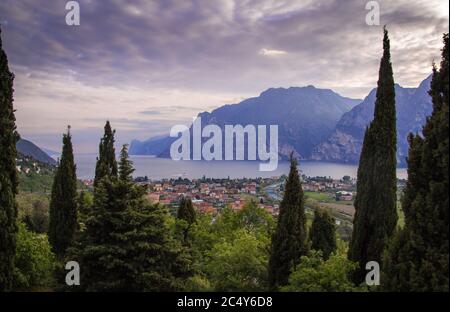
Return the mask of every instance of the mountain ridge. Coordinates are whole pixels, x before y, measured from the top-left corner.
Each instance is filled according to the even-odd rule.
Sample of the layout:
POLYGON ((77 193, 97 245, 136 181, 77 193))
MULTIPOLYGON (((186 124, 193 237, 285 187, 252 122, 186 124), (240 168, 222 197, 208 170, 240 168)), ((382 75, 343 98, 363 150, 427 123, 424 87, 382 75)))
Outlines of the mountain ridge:
MULTIPOLYGON (((214 123, 223 129, 225 124, 234 125, 238 124, 243 126, 250 125, 278 125, 280 134, 280 155, 287 158, 291 150, 296 151, 302 159, 310 154, 314 145, 319 143, 329 135, 342 114, 348 111, 362 100, 343 97, 329 89, 322 89, 311 86, 305 87, 271 88, 261 92, 259 96, 246 99, 237 104, 228 104, 217 108, 209 112, 202 112, 198 114, 202 121, 202 127, 214 123)), ((160 157, 169 157, 169 146, 176 138, 152 139, 143 142, 135 140, 130 144, 130 154, 145 155, 156 155, 160 157), (165 147, 162 152, 158 143, 165 147)))
MULTIPOLYGON (((270 88, 262 92, 258 96, 246 99, 238 103, 224 105, 209 112, 202 112, 197 115, 202 118, 202 127, 211 124, 217 124, 223 129, 225 124, 246 126, 247 124, 260 125, 278 124, 279 128, 279 153, 281 158, 287 158, 292 150, 296 157, 307 160, 325 161, 343 163, 358 163, 365 128, 373 118, 374 105, 376 96, 376 88, 372 89, 363 100, 353 99, 342 96, 330 89, 319 88, 309 85, 304 87, 270 88)), ((398 133, 398 165, 404 165, 408 149, 407 136, 409 132, 420 132, 421 128, 432 109, 431 100, 428 94, 431 78, 431 74, 415 88, 407 88, 396 84, 397 127, 398 133)), ((160 136, 143 141, 133 140, 130 146, 130 155, 150 155, 166 158, 170 157, 170 145, 177 139, 167 136, 160 136)))

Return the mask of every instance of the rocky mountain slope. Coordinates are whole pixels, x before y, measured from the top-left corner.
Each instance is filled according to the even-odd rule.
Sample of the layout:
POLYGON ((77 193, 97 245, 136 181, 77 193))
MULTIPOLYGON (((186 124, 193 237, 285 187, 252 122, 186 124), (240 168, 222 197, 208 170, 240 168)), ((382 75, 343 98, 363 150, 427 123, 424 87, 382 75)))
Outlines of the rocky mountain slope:
MULTIPOLYGON (((311 157, 312 160, 328 161, 350 163, 358 163, 363 141, 364 134, 366 127, 371 121, 373 117, 376 95, 376 89, 373 89, 362 103, 343 115, 332 133, 325 141, 314 148, 311 157)), ((416 88, 404 88, 398 85, 395 85, 396 97, 398 145, 397 160, 400 165, 405 165, 405 161, 408 151, 408 146, 407 137, 410 132, 416 133, 420 132, 427 116, 431 114, 432 108, 431 98, 428 94, 431 78, 431 76, 426 79, 416 88)))

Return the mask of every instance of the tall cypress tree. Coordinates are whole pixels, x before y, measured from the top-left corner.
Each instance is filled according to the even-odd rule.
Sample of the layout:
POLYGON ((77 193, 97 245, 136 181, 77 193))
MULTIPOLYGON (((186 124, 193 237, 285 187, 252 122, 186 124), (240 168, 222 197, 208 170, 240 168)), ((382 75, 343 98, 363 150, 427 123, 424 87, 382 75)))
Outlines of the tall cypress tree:
POLYGON ((12 283, 12 275, 14 262, 14 258, 16 251, 16 239, 17 227, 16 223, 17 215, 17 205, 15 199, 17 193, 18 179, 16 168, 16 143, 18 139, 18 135, 16 131, 14 110, 13 105, 13 83, 14 75, 9 71, 7 56, 2 47, 1 28, 0 29, 0 291, 10 290, 12 283))
POLYGON ((367 262, 374 261, 381 263, 382 257, 387 241, 392 235, 395 229, 397 221, 396 198, 396 119, 395 94, 393 72, 390 57, 390 43, 387 31, 384 27, 383 51, 384 50, 380 65, 375 107, 374 118, 366 130, 360 160, 357 177, 357 193, 355 201, 355 213, 352 239, 350 243, 348 256, 350 260, 360 263, 353 280, 357 283, 361 283, 364 279, 366 273, 365 268, 367 262))
POLYGON ((311 241, 311 248, 318 251, 322 251, 324 260, 327 260, 331 254, 336 250, 337 246, 336 242, 335 221, 329 214, 326 210, 315 209, 314 218, 311 227, 309 236, 311 241))
POLYGON ((73 149, 71 140, 70 127, 68 127, 67 133, 63 135, 63 145, 61 157, 58 167, 55 174, 52 190, 49 212, 50 216, 49 225, 49 240, 56 254, 60 256, 64 255, 67 248, 72 244, 77 227, 77 189, 76 166, 74 162, 73 149))
POLYGON ((281 286, 287 285, 289 276, 292 270, 294 270, 299 262, 301 256, 306 255, 307 251, 306 228, 306 221, 304 209, 304 196, 297 168, 297 162, 291 154, 291 162, 289 175, 286 182, 284 195, 280 207, 277 227, 272 239, 271 253, 269 263, 269 285, 272 290, 276 290, 281 286))
POLYGON ((433 104, 433 111, 422 131, 423 136, 410 134, 409 140, 410 146, 408 160, 408 180, 402 201, 402 206, 405 216, 405 228, 399 231, 386 254, 386 261, 384 289, 392 291, 449 291, 449 135, 449 36, 447 32, 444 36, 444 47, 442 51, 442 59, 439 72, 434 66, 430 94, 433 104))
POLYGON ((107 176, 117 176, 118 172, 118 168, 115 153, 114 143, 115 141, 114 136, 116 131, 112 129, 109 121, 107 121, 104 128, 104 135, 100 142, 99 147, 99 155, 97 159, 96 167, 95 172, 94 187, 97 187, 101 179, 107 176))

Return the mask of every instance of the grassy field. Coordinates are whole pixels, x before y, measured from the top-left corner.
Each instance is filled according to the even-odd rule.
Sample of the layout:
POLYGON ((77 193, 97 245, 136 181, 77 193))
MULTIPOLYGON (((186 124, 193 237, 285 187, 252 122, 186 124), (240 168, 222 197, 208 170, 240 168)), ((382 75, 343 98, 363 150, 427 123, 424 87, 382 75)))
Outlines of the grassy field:
POLYGON ((334 193, 324 192, 319 192, 305 191, 304 193, 306 200, 310 199, 321 203, 329 203, 342 205, 346 205, 353 206, 353 201, 336 201, 334 193))
POLYGON ((304 194, 306 198, 310 198, 317 201, 325 202, 329 202, 330 200, 334 200, 330 193, 320 192, 305 191, 304 194))

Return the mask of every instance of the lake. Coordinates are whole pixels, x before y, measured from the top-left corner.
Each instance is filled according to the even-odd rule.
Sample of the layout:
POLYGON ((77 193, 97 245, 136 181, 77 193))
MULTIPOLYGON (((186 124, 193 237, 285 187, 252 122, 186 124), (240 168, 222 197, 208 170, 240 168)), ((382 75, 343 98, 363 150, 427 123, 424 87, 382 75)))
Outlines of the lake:
MULTIPOLYGON (((205 176, 209 178, 250 178, 261 177, 265 178, 289 173, 289 162, 283 161, 279 162, 277 170, 269 172, 262 172, 258 170, 260 161, 173 161, 172 159, 158 158, 150 156, 130 156, 135 168, 134 176, 147 176, 151 179, 174 178, 181 177, 191 179, 205 176)), ((299 166, 301 173, 310 176, 324 176, 339 179, 346 175, 356 178, 357 172, 357 165, 324 162, 306 161, 300 161, 299 166)), ((95 172, 96 154, 76 154, 75 159, 77 166, 77 177, 83 179, 90 179, 94 177, 95 172)), ((407 175, 406 168, 400 168, 396 170, 398 178, 406 179, 407 175)))

